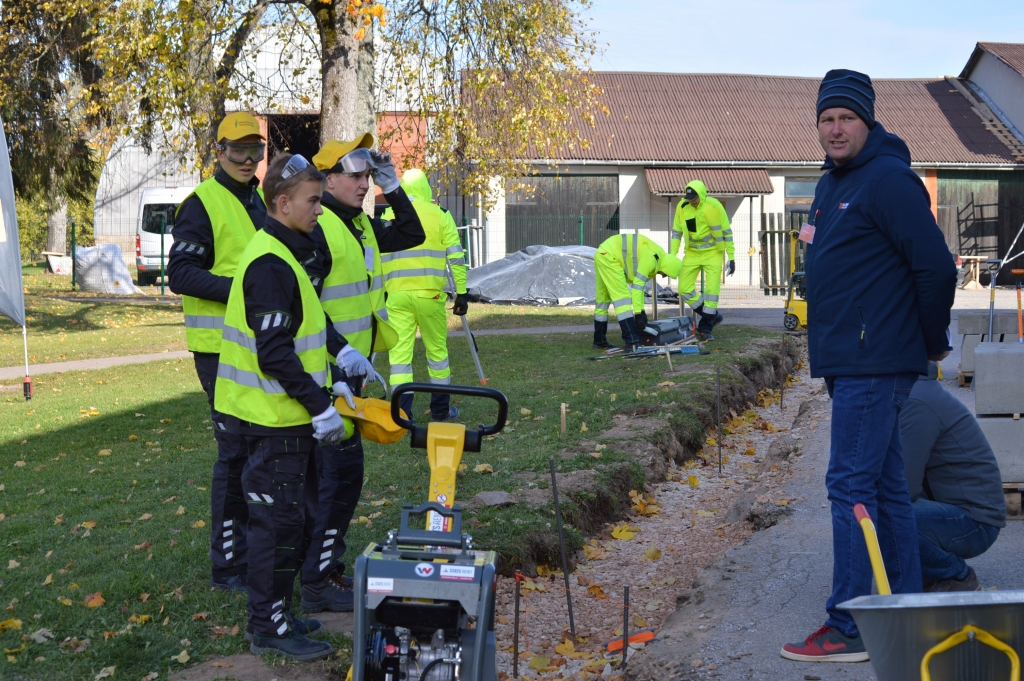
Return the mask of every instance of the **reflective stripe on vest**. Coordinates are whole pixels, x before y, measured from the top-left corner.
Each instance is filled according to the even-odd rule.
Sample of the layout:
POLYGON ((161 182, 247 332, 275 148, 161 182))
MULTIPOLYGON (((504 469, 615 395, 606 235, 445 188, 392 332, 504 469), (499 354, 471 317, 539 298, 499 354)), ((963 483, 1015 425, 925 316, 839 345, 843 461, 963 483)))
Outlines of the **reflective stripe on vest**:
MULTIPOLYGON (((234 277, 240 256, 256 232, 255 228, 242 202, 228 189, 214 178, 210 178, 199 185, 192 193, 202 202, 211 222, 214 244, 214 263, 209 271, 216 276, 234 277)), ((183 295, 182 301, 185 318, 187 347, 191 352, 219 353, 226 306, 220 302, 183 295)), ((263 190, 258 190, 261 197, 263 190)))
POLYGON ((318 219, 331 252, 332 268, 325 278, 320 300, 334 327, 352 346, 367 357, 371 352, 373 313, 386 320, 386 311, 384 303, 384 287, 379 250, 372 227, 366 215, 361 213, 353 221, 362 234, 362 240, 357 240, 344 221, 328 208, 318 219))
POLYGON ((289 396, 278 381, 262 372, 259 365, 255 335, 247 322, 242 280, 247 269, 255 259, 267 254, 277 255, 293 269, 300 289, 303 320, 295 335, 295 352, 305 371, 321 386, 328 385, 328 371, 326 341, 326 317, 309 278, 286 246, 267 232, 259 231, 241 255, 237 275, 233 281, 226 310, 215 393, 215 409, 243 420, 273 428, 311 424, 311 416, 302 404, 289 396))
POLYGON ((387 292, 402 291, 420 291, 439 292, 444 290, 447 279, 446 258, 451 249, 446 249, 441 239, 441 221, 442 209, 431 201, 414 200, 412 204, 423 228, 425 239, 423 243, 411 249, 385 254, 381 257, 384 276, 384 284, 387 292))

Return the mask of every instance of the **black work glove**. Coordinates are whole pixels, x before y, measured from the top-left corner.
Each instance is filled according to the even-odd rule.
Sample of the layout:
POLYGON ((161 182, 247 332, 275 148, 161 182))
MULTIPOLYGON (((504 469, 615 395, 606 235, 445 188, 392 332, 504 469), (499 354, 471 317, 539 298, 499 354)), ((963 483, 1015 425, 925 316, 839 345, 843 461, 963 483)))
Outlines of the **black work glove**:
POLYGON ((637 331, 643 331, 648 324, 648 318, 646 312, 647 311, 643 311, 635 315, 636 321, 637 331))
POLYGON ((733 260, 729 260, 728 262, 726 274, 728 276, 732 275, 735 271, 735 261, 733 260))
POLYGON ((453 314, 460 316, 464 316, 468 310, 469 299, 467 294, 456 294, 453 310, 453 314))

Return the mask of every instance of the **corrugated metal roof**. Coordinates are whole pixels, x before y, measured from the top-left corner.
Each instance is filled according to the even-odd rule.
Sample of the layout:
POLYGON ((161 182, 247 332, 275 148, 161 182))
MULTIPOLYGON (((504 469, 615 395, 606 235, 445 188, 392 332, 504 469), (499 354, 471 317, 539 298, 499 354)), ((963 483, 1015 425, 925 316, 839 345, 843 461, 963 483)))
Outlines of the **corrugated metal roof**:
MULTIPOLYGON (((603 99, 611 115, 597 115, 596 128, 585 130, 592 144, 586 149, 575 148, 566 152, 566 160, 656 162, 818 162, 824 159, 815 128, 815 106, 819 78, 718 74, 668 74, 629 72, 597 72, 592 79, 604 89, 603 99)), ((876 115, 886 128, 906 140, 914 162, 965 164, 1002 164, 1015 162, 1008 149, 988 131, 967 100, 944 80, 905 79, 875 80, 876 115)))
POLYGON ((982 42, 977 45, 1005 63, 1011 68, 1023 76, 1024 76, 1024 44, 982 42))
POLYGON ((712 195, 757 195, 773 193, 774 189, 766 170, 760 169, 678 168, 649 168, 644 171, 651 192, 658 195, 682 195, 687 184, 693 180, 701 180, 712 195))

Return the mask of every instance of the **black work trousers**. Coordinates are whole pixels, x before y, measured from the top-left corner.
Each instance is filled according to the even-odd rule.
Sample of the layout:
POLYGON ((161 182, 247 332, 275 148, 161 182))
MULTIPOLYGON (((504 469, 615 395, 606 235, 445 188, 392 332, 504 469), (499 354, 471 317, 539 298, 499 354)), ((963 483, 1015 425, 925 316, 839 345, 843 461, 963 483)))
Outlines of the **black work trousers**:
POLYGON ((313 450, 316 442, 312 436, 244 436, 249 459, 242 476, 242 483, 249 511, 248 538, 249 544, 248 595, 249 622, 259 635, 284 636, 288 630, 289 613, 295 577, 301 566, 306 533, 307 503, 306 487, 308 478, 313 475, 313 450))
POLYGON ((352 437, 340 443, 332 444, 318 443, 315 450, 316 473, 318 480, 318 491, 313 507, 312 532, 308 549, 303 562, 301 580, 304 585, 324 580, 333 570, 343 575, 345 568, 343 560, 346 550, 345 537, 360 497, 364 476, 364 453, 360 435, 357 429, 352 437))
POLYGON ((207 394, 218 453, 213 469, 213 477, 211 487, 211 544, 209 553, 212 563, 212 573, 215 578, 243 574, 247 571, 248 553, 247 531, 248 509, 242 490, 242 474, 248 458, 246 444, 242 435, 227 432, 223 415, 214 408, 214 392, 220 354, 193 352, 196 370, 203 389, 207 394))

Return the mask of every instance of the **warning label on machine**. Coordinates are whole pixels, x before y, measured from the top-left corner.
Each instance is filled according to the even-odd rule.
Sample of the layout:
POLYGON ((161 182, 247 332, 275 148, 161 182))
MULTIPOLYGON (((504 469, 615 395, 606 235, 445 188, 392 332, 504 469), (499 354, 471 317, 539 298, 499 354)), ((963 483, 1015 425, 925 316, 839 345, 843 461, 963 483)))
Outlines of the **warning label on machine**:
POLYGON ((475 578, 475 568, 472 566, 448 565, 442 565, 440 569, 440 580, 467 581, 473 581, 475 578))
POLYGON ((393 578, 376 578, 370 577, 367 581, 367 593, 392 593, 394 589, 393 578))

